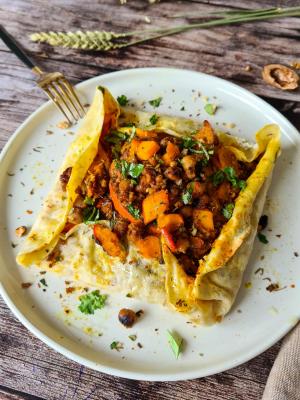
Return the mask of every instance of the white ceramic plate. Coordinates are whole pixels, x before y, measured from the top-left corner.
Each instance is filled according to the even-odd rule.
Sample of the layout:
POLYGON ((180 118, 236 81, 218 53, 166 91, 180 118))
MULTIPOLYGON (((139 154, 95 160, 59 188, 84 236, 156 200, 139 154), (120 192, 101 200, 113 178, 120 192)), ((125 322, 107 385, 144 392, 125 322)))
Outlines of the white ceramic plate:
POLYGON ((48 273, 42 276, 34 269, 25 269, 16 265, 15 257, 22 239, 16 239, 15 228, 21 225, 30 226, 34 221, 44 196, 49 190, 53 177, 73 136, 74 129, 60 130, 56 126, 62 119, 52 104, 48 102, 31 115, 14 134, 2 153, 0 172, 0 219, 1 293, 8 305, 22 323, 41 340, 67 357, 96 370, 123 377, 147 380, 180 380, 200 377, 226 370, 251 359, 271 346, 293 327, 299 319, 300 267, 296 252, 300 253, 299 236, 300 210, 299 206, 300 188, 298 184, 300 169, 299 138, 296 129, 278 112, 258 97, 235 85, 213 76, 183 70, 150 68, 121 71, 94 78, 77 86, 83 102, 90 102, 97 84, 106 85, 115 96, 124 94, 139 107, 144 100, 147 110, 153 110, 146 101, 162 95, 163 101, 157 112, 209 120, 215 125, 241 136, 251 139, 256 130, 268 123, 277 123, 281 126, 283 150, 275 169, 274 176, 265 211, 269 218, 269 229, 265 232, 269 242, 266 246, 257 240, 236 302, 232 310, 222 323, 211 327, 197 327, 187 323, 184 317, 159 306, 128 298, 110 296, 107 307, 91 316, 85 316, 77 311, 78 295, 74 294, 60 299, 60 293, 65 294, 65 284, 61 279, 48 273), (125 307, 145 310, 144 317, 131 329, 125 329, 117 320, 118 309, 125 307), (167 342, 166 333, 167 329, 177 331, 185 340, 184 350, 179 359, 175 359, 167 342), (219 107, 215 116, 208 116, 203 109, 206 96, 219 107), (266 288, 270 282, 262 278, 268 278, 286 288, 280 291, 269 293, 266 288), (110 349, 111 341, 121 341, 125 347, 119 352, 110 349), (34 282, 30 289, 21 289, 21 282, 34 282), (44 277, 48 285, 44 292, 38 283, 44 277), (133 342, 127 337, 131 334, 137 334, 137 340, 133 342), (259 267, 264 269, 263 276, 255 272, 259 267), (139 349, 137 342, 141 343, 143 347, 139 349), (33 210, 31 215, 25 210, 33 210), (66 309, 72 310, 67 315, 66 309))

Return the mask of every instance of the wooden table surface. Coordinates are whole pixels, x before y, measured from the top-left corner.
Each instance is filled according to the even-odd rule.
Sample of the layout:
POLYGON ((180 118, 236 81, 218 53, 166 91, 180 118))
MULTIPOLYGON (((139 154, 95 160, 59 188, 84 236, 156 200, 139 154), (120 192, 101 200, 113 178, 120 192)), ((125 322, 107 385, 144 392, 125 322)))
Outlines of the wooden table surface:
MULTIPOLYGON (((264 97, 295 123, 300 121, 300 90, 284 92, 266 85, 261 78, 261 69, 265 64, 274 63, 288 64, 295 59, 300 59, 300 18, 291 18, 195 31, 161 39, 142 45, 104 54, 54 48, 30 42, 27 35, 35 31, 100 29, 120 31, 149 28, 144 16, 150 17, 151 26, 165 26, 177 23, 166 17, 176 12, 200 10, 205 11, 240 8, 252 8, 299 5, 299 1, 252 0, 244 1, 226 0, 162 1, 158 4, 149 5, 147 1, 127 0, 127 5, 120 5, 117 0, 100 1, 94 0, 77 1, 65 0, 0 0, 0 22, 14 35, 41 66, 48 70, 60 70, 74 83, 108 72, 125 68, 159 66, 173 66, 201 71, 223 77, 236 83, 264 97)), ((261 355, 241 366, 213 376, 192 381, 156 383, 128 380, 105 375, 89 369, 67 359, 49 348, 31 334, 15 318, 0 298, 0 400, 43 399, 49 400, 138 399, 174 399, 187 400, 196 399, 215 400, 222 399, 239 400, 260 399, 270 370, 280 347, 278 343, 261 355)), ((45 100, 45 96, 35 85, 30 71, 24 67, 4 45, 0 42, 0 127, 0 149, 20 124, 45 100)))

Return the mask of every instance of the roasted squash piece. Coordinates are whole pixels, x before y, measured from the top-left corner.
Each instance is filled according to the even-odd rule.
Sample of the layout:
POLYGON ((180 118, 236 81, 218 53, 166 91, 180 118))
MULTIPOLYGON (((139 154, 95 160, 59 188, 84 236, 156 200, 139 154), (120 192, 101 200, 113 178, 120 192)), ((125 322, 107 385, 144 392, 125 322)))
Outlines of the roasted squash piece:
POLYGON ((118 197, 117 193, 114 188, 112 182, 111 183, 110 181, 109 186, 110 197, 113 203, 114 207, 119 214, 124 218, 134 223, 138 222, 140 220, 135 219, 129 212, 124 205, 123 205, 118 197))
POLYGON ((240 169, 239 168, 238 162, 235 155, 227 148, 223 146, 222 146, 218 148, 218 153, 217 153, 220 165, 220 168, 223 169, 226 167, 232 167, 234 168, 236 172, 240 169))
POLYGON ((197 133, 195 136, 195 138, 206 144, 210 145, 214 144, 216 137, 214 133, 213 129, 209 122, 206 120, 205 120, 202 127, 197 133))
POLYGON ((213 214, 210 210, 206 209, 197 209, 193 210, 193 221, 194 225, 197 229, 204 230, 210 232, 214 230, 214 227, 213 214))
POLYGON ((145 225, 152 221, 156 219, 159 215, 164 213, 168 209, 169 205, 169 200, 168 195, 166 191, 159 191, 153 193, 149 195, 143 200, 142 207, 142 213, 145 225))
POLYGON ((135 243, 140 253, 146 258, 153 258, 160 259, 161 257, 161 247, 160 240, 158 237, 150 235, 151 236, 146 236, 145 238, 137 240, 136 243, 135 243))
POLYGON ((167 145, 166 149, 166 153, 162 156, 162 158, 165 164, 169 166, 171 162, 175 160, 179 155, 180 154, 180 150, 178 147, 178 146, 171 142, 168 142, 167 145))
POLYGON ((171 232, 176 230, 180 227, 184 225, 184 221, 181 215, 179 214, 162 214, 158 216, 157 220, 157 224, 160 229, 165 228, 169 231, 171 232))
POLYGON ((141 160, 145 161, 149 159, 157 153, 160 148, 159 144, 155 141, 150 140, 148 141, 143 141, 139 142, 136 153, 138 158, 141 160))
POLYGON ((156 131, 150 130, 144 130, 140 128, 136 128, 136 135, 138 138, 145 139, 154 139, 158 137, 158 133, 156 131))
POLYGON ((111 256, 116 257, 120 257, 123 261, 126 257, 126 253, 117 235, 108 228, 102 225, 96 224, 95 223, 93 230, 94 236, 96 240, 100 243, 105 251, 111 256))

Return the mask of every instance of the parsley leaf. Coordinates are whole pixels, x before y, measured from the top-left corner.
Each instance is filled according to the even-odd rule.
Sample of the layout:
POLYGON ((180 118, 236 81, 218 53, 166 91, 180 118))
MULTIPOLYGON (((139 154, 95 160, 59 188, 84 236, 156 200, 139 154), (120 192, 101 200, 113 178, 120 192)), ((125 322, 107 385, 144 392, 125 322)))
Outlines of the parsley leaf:
POLYGON ((94 314, 95 310, 103 308, 105 304, 107 297, 107 295, 101 295, 99 291, 100 290, 95 290, 90 293, 83 295, 79 297, 80 303, 78 307, 81 312, 85 314, 94 314))
POLYGON ((173 352, 176 358, 177 359, 182 350, 183 340, 177 333, 172 333, 169 331, 167 331, 167 333, 168 341, 173 352))
POLYGON ((235 171, 233 167, 226 167, 222 170, 220 170, 215 173, 211 176, 211 180, 212 180, 214 186, 217 186, 221 184, 225 179, 225 178, 231 183, 234 188, 237 188, 241 190, 245 189, 247 185, 246 181, 242 180, 240 180, 237 176, 235 171))
POLYGON ((155 114, 153 114, 150 118, 149 120, 152 125, 155 125, 157 122, 159 118, 159 116, 155 114))
POLYGON ((159 107, 162 100, 162 97, 159 97, 155 99, 149 101, 149 104, 155 108, 159 107))
POLYGON ((140 219, 140 211, 139 209, 134 207, 133 204, 129 204, 127 208, 130 214, 136 219, 140 219))
POLYGON ((42 285, 47 287, 48 285, 46 282, 46 280, 44 278, 39 281, 42 285))
POLYGON ((112 131, 107 135, 105 137, 105 141, 109 143, 118 144, 122 141, 123 141, 127 140, 128 136, 125 132, 117 131, 112 131))
POLYGON ((124 178, 126 178, 129 176, 133 178, 138 178, 142 172, 144 168, 144 164, 129 163, 125 160, 118 160, 116 163, 116 168, 120 170, 124 178))
POLYGON ((94 203, 94 199, 87 196, 86 196, 84 200, 84 203, 88 205, 93 205, 94 203))
POLYGON ((121 343, 118 341, 113 341, 110 345, 110 349, 114 350, 112 349, 114 349, 118 351, 119 351, 124 348, 122 343, 121 343))
POLYGON ((135 341, 137 339, 137 335, 130 335, 128 336, 131 341, 135 341))
POLYGON ((190 149, 196 145, 196 141, 191 137, 187 136, 185 138, 184 136, 182 143, 182 147, 186 149, 190 149))
POLYGON ((204 108, 205 111, 210 115, 214 115, 217 109, 217 106, 215 104, 207 103, 204 108))
POLYGON ((141 164, 130 163, 128 171, 128 175, 129 175, 133 178, 138 178, 142 172, 144 168, 144 166, 145 165, 141 164))
POLYGON ((221 170, 220 170, 216 172, 211 176, 213 177, 211 177, 213 185, 216 186, 220 185, 224 180, 225 179, 224 172, 221 170))
POLYGON ((118 96, 117 99, 118 103, 122 106, 126 106, 129 101, 127 97, 124 95, 120 95, 122 96, 118 96))
POLYGON ((194 185, 192 184, 188 186, 185 192, 183 192, 182 196, 182 200, 185 205, 187 205, 191 203, 192 199, 192 195, 194 187, 193 187, 194 185))
POLYGON ((223 214, 225 218, 229 220, 232 216, 234 208, 234 204, 233 203, 229 203, 227 204, 226 204, 222 210, 222 214, 223 214))
POLYGON ((225 173, 227 180, 231 183, 234 188, 244 189, 246 186, 246 182, 243 180, 239 180, 233 167, 225 167, 223 170, 224 174, 225 173))
POLYGON ((82 216, 83 216, 83 222, 87 224, 95 222, 100 220, 101 218, 100 210, 94 206, 92 205, 85 208, 84 208, 82 216))
POLYGON ((269 242, 265 235, 259 232, 257 235, 258 238, 260 242, 262 242, 264 244, 270 243, 269 242))

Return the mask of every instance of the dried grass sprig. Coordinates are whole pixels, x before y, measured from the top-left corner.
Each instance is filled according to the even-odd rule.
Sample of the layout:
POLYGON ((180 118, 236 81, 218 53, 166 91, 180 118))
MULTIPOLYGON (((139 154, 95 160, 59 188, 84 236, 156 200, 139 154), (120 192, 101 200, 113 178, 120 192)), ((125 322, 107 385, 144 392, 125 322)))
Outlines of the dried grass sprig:
POLYGON ((122 48, 145 42, 149 40, 175 34, 193 29, 208 28, 210 27, 265 20, 277 18, 300 16, 300 7, 290 7, 288 8, 279 8, 255 10, 244 10, 226 11, 212 15, 210 14, 211 20, 203 22, 185 24, 176 26, 172 28, 165 28, 149 30, 144 30, 122 33, 102 31, 52 32, 41 32, 30 35, 31 40, 37 42, 44 42, 54 46, 59 46, 76 49, 100 51, 105 51, 122 48))

